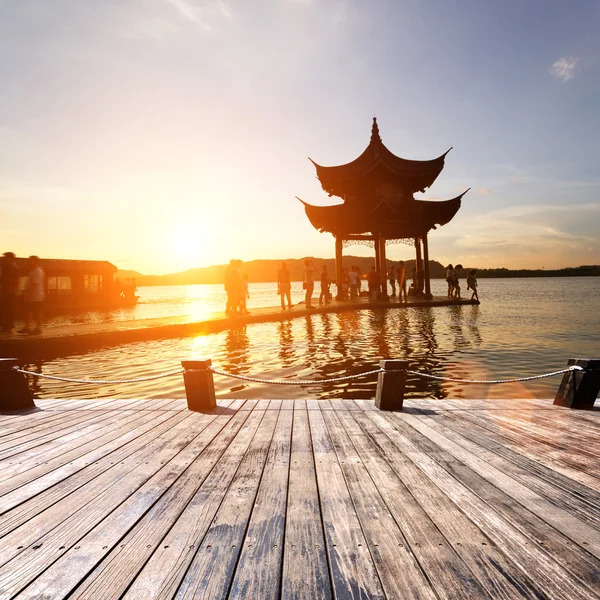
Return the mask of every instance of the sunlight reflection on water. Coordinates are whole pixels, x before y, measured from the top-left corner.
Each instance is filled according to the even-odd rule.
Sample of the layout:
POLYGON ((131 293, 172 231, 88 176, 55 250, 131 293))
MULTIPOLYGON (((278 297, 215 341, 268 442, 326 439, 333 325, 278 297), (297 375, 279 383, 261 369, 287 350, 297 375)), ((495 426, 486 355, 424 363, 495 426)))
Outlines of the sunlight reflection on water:
MULTIPOLYGON (((600 357, 600 320, 597 301, 600 291, 600 278, 480 280, 481 306, 367 310, 302 317, 286 322, 248 325, 211 335, 132 344, 50 361, 42 365, 43 372, 75 378, 126 378, 146 376, 178 368, 181 359, 211 357, 216 368, 267 379, 335 377, 372 370, 381 358, 407 358, 412 369, 455 378, 482 379, 525 377, 565 368, 567 358, 577 356, 600 357)), ((250 384, 215 375, 217 396, 234 398, 374 398, 375 377, 348 382, 298 387, 250 384)), ((70 384, 37 380, 32 383, 37 397, 85 398, 106 397, 135 398, 181 398, 185 397, 182 377, 175 376, 168 379, 135 384, 104 386, 70 384)), ((554 397, 560 377, 519 384, 492 386, 442 383, 410 377, 407 397, 497 398, 554 397)), ((272 284, 255 284, 263 290, 255 295, 273 298, 272 284)), ((212 290, 199 290, 196 298, 215 298, 214 285, 212 290)), ((440 296, 445 282, 434 281, 434 291, 440 296)), ((152 291, 157 300, 168 288, 152 291)))

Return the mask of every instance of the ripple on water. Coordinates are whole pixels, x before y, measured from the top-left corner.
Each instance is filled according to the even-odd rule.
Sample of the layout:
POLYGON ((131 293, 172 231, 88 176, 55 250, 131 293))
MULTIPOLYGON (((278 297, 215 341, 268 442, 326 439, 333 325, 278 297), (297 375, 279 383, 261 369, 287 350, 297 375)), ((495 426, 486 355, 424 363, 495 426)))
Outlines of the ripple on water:
MULTIPOLYGON (((75 378, 113 379, 142 377, 179 368, 181 359, 210 357, 216 367, 237 374, 245 374, 267 379, 314 379, 336 377, 372 370, 381 358, 402 358, 410 360, 410 369, 460 379, 493 379, 531 376, 564 368, 570 356, 600 356, 600 324, 594 301, 600 290, 598 277, 576 281, 591 294, 579 296, 576 311, 569 293, 575 283, 558 280, 533 280, 537 287, 533 302, 526 293, 529 288, 521 282, 496 280, 496 287, 487 280, 481 282, 482 296, 487 285, 495 295, 478 306, 368 310, 335 314, 317 314, 280 323, 265 323, 238 327, 216 334, 131 344, 58 359, 29 366, 45 373, 75 378)), ((297 387, 256 384, 215 376, 217 396, 234 398, 375 398, 375 377, 344 382, 297 387)), ((36 397, 85 398, 109 397, 130 398, 185 398, 182 376, 153 381, 118 385, 71 384, 39 379, 30 382, 36 397)), ((530 382, 493 386, 435 382, 411 376, 407 383, 407 397, 497 398, 554 397, 560 377, 530 382)))

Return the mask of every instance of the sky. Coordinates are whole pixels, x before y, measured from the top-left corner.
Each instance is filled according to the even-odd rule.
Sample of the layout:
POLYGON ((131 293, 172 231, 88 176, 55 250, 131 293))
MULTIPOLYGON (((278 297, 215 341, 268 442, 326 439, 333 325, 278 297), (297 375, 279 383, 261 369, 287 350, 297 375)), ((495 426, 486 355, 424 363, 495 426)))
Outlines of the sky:
MULTIPOLYGON (((600 263, 600 8, 598 0, 505 0, 501 2, 474 0, 83 0, 0 0, 0 250, 43 257, 109 260, 120 268, 156 275, 227 262, 234 257, 242 260, 334 256, 334 237, 313 229, 295 195, 320 206, 335 203, 321 188, 308 157, 323 165, 343 164, 357 157, 368 144, 373 116, 377 117, 382 139, 391 152, 408 159, 432 159, 453 146, 440 177, 420 198, 449 199, 471 186, 455 219, 429 235, 431 259, 482 267, 553 268, 600 263)), ((390 259, 412 258, 415 249, 403 243, 387 246, 390 259)), ((371 255, 373 249, 352 245, 345 253, 371 255)))

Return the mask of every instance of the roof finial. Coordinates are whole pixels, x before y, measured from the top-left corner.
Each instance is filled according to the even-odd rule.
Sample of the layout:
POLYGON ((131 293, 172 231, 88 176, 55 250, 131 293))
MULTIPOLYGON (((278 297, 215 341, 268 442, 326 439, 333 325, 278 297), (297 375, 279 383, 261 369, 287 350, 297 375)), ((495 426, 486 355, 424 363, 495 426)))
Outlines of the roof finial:
POLYGON ((376 142, 374 141, 380 142, 382 141, 379 133, 379 129, 377 123, 376 117, 373 117, 373 121, 371 138, 371 142, 376 142))

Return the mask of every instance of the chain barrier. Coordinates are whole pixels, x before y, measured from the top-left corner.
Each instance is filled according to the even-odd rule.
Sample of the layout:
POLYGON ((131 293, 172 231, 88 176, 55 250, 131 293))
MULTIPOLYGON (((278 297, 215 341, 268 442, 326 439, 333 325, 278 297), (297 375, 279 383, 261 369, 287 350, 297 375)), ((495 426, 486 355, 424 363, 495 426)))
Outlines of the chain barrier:
POLYGON ((315 380, 268 380, 235 374, 218 370, 211 367, 207 369, 216 374, 223 376, 250 382, 267 384, 282 385, 297 386, 339 382, 365 377, 383 372, 383 369, 378 369, 359 374, 341 377, 315 380))
POLYGON ((131 383, 136 383, 160 379, 183 373, 184 369, 182 368, 166 373, 146 377, 118 380, 76 379, 56 376, 33 372, 24 370, 17 367, 13 367, 13 370, 26 375, 53 380, 73 383, 94 384, 108 385, 112 384, 131 383))
MULTIPOLYGON (((298 386, 342 382, 386 372, 400 372, 396 370, 387 371, 381 368, 363 373, 341 377, 312 380, 270 380, 235 374, 209 367, 208 370, 215 374, 244 381, 264 384, 298 386)), ((182 368, 165 373, 146 377, 116 380, 80 379, 69 378, 28 371, 13 366, 13 370, 22 374, 47 379, 72 383, 109 385, 114 384, 146 382, 181 374, 187 371, 182 368)), ((569 372, 585 370, 580 366, 574 365, 565 369, 535 376, 500 380, 478 380, 458 379, 432 375, 416 371, 406 370, 405 372, 411 375, 434 380, 466 384, 498 384, 530 381, 550 377, 569 372)))
POLYGON ((573 365, 566 369, 561 370, 540 375, 520 378, 497 380, 473 380, 457 379, 431 375, 419 372, 408 370, 406 372, 413 375, 434 380, 444 381, 467 384, 498 384, 519 382, 536 380, 570 372, 583 370, 583 368, 577 365, 573 365))

